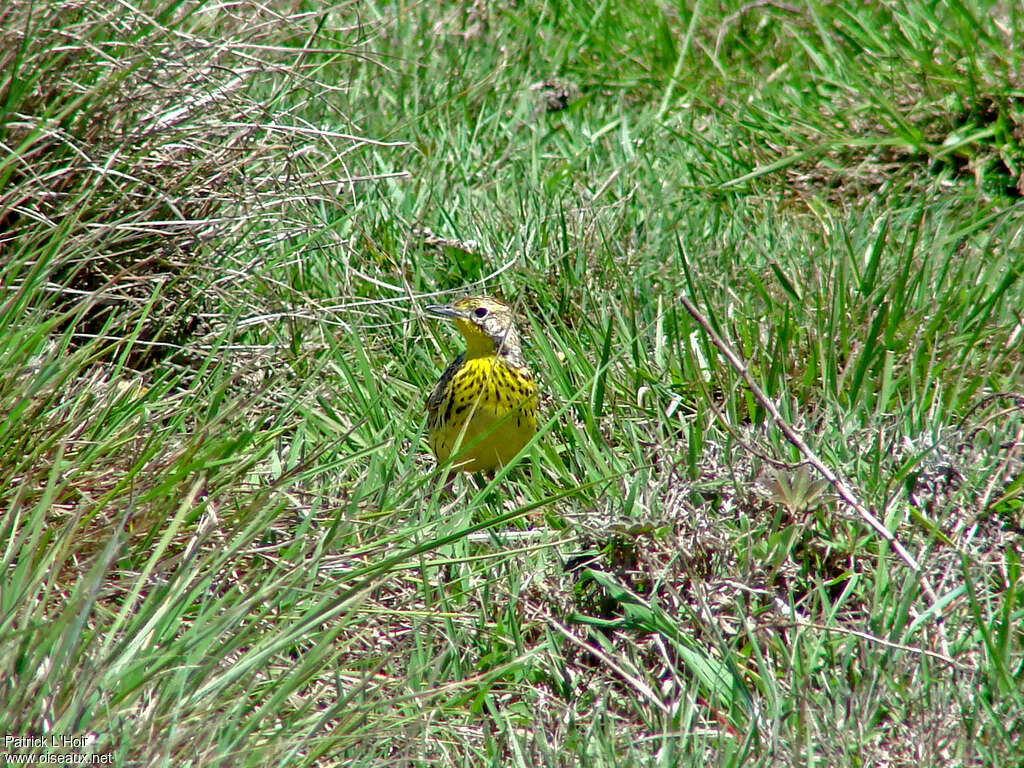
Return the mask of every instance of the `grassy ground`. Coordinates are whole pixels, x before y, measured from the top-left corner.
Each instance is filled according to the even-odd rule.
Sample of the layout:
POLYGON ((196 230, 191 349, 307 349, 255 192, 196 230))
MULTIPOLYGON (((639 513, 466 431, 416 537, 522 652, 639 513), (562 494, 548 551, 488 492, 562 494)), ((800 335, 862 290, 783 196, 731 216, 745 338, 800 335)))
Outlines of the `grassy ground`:
POLYGON ((1023 18, 1014 3, 475 3, 37 3, 15 0, 0 11, 0 285, 0 667, 0 733, 56 741, 4 745, 4 753, 98 754, 115 765, 494 765, 1009 766, 1024 760, 1024 581, 1021 576, 1024 406, 1024 145, 1023 18), (421 308, 464 292, 500 294, 523 313, 528 356, 546 392, 540 436, 519 462, 480 486, 460 478, 448 494, 423 439, 425 394, 461 341, 421 308))

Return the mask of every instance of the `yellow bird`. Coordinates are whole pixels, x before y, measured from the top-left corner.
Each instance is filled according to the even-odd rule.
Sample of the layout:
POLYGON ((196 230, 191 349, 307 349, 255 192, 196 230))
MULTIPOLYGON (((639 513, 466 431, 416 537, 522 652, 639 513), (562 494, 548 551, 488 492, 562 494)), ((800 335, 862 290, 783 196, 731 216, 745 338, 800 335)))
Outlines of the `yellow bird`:
POLYGON ((425 308, 432 315, 453 320, 466 341, 466 351, 455 358, 444 372, 427 401, 429 444, 438 461, 443 463, 452 457, 459 470, 474 472, 488 472, 509 463, 536 432, 537 389, 532 375, 524 360, 514 314, 508 305, 496 299, 482 296, 465 298, 448 305, 430 305, 425 308))

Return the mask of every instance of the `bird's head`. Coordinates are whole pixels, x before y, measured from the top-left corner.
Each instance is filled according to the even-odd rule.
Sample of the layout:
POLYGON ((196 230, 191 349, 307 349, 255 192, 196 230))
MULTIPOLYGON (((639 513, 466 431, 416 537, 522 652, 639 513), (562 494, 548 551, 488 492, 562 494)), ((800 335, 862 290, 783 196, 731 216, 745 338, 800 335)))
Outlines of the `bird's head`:
POLYGON ((467 343, 467 358, 490 356, 501 354, 520 364, 520 340, 515 324, 515 316, 510 306, 499 300, 489 297, 476 296, 460 299, 448 305, 428 305, 425 310, 434 316, 452 319, 467 343))

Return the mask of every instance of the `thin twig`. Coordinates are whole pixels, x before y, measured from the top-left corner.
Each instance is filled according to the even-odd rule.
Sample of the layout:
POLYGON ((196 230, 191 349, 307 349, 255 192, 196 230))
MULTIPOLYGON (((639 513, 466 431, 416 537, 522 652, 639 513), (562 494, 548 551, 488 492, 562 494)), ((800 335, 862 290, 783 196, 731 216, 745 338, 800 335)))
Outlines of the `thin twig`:
POLYGON ((808 628, 830 633, 841 634, 856 637, 872 643, 903 652, 925 656, 941 662, 961 671, 973 671, 975 667, 961 663, 948 655, 927 649, 895 642, 871 633, 847 627, 837 626, 832 626, 810 621, 796 621, 792 622, 769 622, 757 626, 758 629, 803 628, 808 628))
POLYGON ((665 715, 671 714, 669 709, 653 689, 637 677, 626 671, 623 666, 595 644, 589 644, 572 634, 569 629, 556 620, 552 620, 551 624, 554 628, 569 640, 585 651, 593 655, 601 661, 665 715))
MULTIPOLYGON (((938 605, 937 595, 925 577, 918 561, 859 498, 851 486, 820 458, 784 418, 775 402, 757 385, 744 362, 725 340, 715 331, 708 320, 687 297, 681 296, 681 302, 733 368, 737 371, 750 391, 770 415, 775 424, 804 457, 833 487, 838 495, 872 528, 887 541, 903 562, 917 574, 922 589, 933 605, 938 605)), ((944 655, 950 656, 944 635, 940 631, 939 636, 944 655)), ((936 622, 941 623, 942 618, 941 611, 936 611, 936 622)))

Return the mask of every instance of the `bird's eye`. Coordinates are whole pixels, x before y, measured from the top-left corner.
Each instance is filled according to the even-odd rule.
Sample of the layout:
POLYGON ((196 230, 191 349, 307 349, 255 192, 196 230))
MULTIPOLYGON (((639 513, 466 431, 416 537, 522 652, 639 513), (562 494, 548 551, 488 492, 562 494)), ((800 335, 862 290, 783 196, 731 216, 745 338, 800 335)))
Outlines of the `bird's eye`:
POLYGON ((481 318, 485 317, 488 313, 487 308, 483 307, 479 307, 474 311, 475 317, 481 318))

